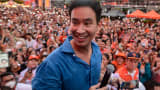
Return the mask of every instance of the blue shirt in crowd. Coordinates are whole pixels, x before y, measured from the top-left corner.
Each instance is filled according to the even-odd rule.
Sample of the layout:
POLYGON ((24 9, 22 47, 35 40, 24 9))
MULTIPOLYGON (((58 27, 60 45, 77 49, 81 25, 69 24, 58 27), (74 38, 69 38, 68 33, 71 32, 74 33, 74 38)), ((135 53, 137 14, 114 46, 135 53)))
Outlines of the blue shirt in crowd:
POLYGON ((102 56, 98 46, 93 42, 91 43, 92 47, 92 53, 91 58, 90 65, 76 56, 74 51, 70 43, 70 39, 71 41, 73 37, 69 36, 62 45, 51 53, 40 65, 37 70, 36 75, 32 82, 32 86, 33 90, 87 90, 93 85, 97 84, 100 76, 101 64, 102 56))

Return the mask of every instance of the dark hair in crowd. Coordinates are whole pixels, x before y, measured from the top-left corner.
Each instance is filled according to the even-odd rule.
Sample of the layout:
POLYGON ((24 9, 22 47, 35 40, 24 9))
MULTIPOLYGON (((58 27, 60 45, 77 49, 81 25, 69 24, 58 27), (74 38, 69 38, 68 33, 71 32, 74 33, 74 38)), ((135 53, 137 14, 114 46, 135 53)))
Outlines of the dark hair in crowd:
POLYGON ((5 72, 1 74, 0 76, 0 80, 2 83, 2 78, 6 76, 11 75, 16 76, 11 72, 5 72))
POLYGON ((78 7, 87 6, 91 8, 92 8, 96 15, 96 19, 97 23, 97 25, 100 20, 101 16, 101 9, 102 11, 100 4, 97 0, 74 0, 71 4, 69 8, 69 14, 71 17, 71 13, 73 9, 78 7))
POLYGON ((109 55, 106 53, 104 53, 105 58, 108 59, 109 59, 109 55))

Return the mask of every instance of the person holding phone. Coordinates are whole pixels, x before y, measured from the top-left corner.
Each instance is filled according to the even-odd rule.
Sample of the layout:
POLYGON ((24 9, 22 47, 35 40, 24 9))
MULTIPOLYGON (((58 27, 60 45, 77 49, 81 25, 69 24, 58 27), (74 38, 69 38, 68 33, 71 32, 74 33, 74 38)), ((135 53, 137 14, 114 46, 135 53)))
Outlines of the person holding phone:
POLYGON ((30 55, 32 56, 29 56, 29 59, 27 63, 27 68, 23 70, 20 74, 19 82, 22 83, 27 84, 31 84, 31 82, 33 78, 35 75, 36 69, 39 63, 39 57, 34 55, 30 55))
MULTIPOLYGON (((38 68, 36 74, 35 78, 32 81, 32 86, 33 90, 46 90, 44 89, 51 90, 94 90, 100 86, 101 85, 97 83, 100 77, 101 66, 102 56, 99 47, 92 41, 95 35, 98 30, 98 23, 100 20, 101 10, 100 3, 96 0, 76 0, 71 3, 69 11, 71 23, 70 24, 70 28, 71 36, 68 36, 67 38, 62 45, 51 53, 38 68)), ((106 87, 105 87, 100 89, 102 90, 102 89, 106 90, 106 87)))
POLYGON ((139 55, 133 52, 129 52, 127 56, 126 65, 121 68, 113 74, 111 76, 111 81, 112 79, 116 79, 118 80, 120 84, 120 88, 125 89, 130 89, 141 90, 145 90, 145 88, 143 84, 139 81, 139 71, 137 67, 138 65, 139 60, 138 56, 139 55))

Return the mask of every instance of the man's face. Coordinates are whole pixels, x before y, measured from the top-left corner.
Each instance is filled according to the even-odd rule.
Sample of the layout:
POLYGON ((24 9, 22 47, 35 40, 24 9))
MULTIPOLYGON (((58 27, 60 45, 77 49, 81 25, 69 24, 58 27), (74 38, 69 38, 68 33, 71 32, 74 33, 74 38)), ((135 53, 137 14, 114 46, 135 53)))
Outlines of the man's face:
MULTIPOLYGON (((7 76, 5 76, 2 78, 2 81, 1 84, 2 84, 2 86, 6 86, 7 85, 7 87, 9 82, 13 81, 16 82, 15 78, 14 77, 13 75, 7 75, 7 76)), ((13 86, 11 88, 13 88, 13 86)), ((15 85, 14 86, 15 86, 15 85)), ((10 87, 10 86, 9 86, 10 87)))
POLYGON ((86 6, 82 7, 78 7, 73 9, 71 13, 71 24, 70 28, 73 38, 74 45, 75 43, 77 46, 84 47, 89 45, 93 38, 95 34, 98 29, 97 26, 96 15, 94 11, 89 7, 85 7, 86 6))
POLYGON ((28 66, 27 64, 28 68, 36 68, 38 65, 38 61, 35 59, 30 60, 28 62, 28 66))
POLYGON ((132 59, 128 59, 126 62, 127 68, 131 71, 135 70, 136 69, 138 64, 138 60, 132 59))

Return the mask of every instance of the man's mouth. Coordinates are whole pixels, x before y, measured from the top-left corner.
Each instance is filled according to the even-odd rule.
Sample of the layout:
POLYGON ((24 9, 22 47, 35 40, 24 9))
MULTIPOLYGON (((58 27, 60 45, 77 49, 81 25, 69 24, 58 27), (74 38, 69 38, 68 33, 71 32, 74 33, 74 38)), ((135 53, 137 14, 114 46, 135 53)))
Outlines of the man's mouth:
POLYGON ((84 36, 78 35, 75 36, 75 37, 77 41, 83 42, 84 41, 87 39, 88 35, 82 35, 84 36))

